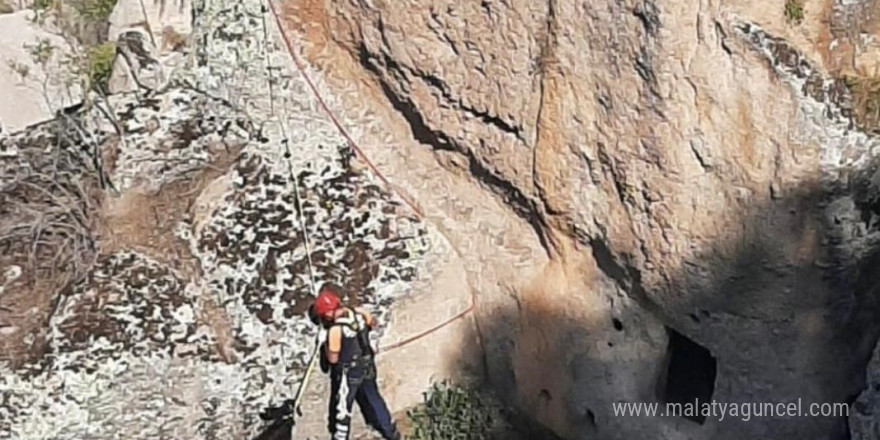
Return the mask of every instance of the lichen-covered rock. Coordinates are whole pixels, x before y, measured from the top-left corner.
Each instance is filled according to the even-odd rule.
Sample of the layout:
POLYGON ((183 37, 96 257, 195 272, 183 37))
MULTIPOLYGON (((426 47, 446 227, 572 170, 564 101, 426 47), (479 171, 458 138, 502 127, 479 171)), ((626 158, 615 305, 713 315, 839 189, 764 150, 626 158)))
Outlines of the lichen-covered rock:
MULTIPOLYGON (((6 137, 0 144, 0 188, 52 159, 51 151, 81 152, 102 182, 94 208, 98 255, 87 275, 62 289, 39 292, 45 300, 28 307, 46 314, 45 339, 25 365, 0 361, 0 438, 57 439, 102 438, 184 438, 236 439, 253 437, 262 426, 257 414, 265 407, 294 395, 316 332, 304 313, 317 282, 332 281, 344 286, 348 302, 370 308, 383 324, 375 336, 380 341, 433 325, 428 319, 393 324, 391 308, 418 283, 430 290, 434 271, 449 270, 451 251, 363 167, 330 121, 320 112, 288 60, 271 21, 252 18, 267 13, 259 1, 200 2, 193 32, 204 40, 194 65, 175 71, 166 87, 111 96, 108 101, 71 110, 60 120, 6 137), (56 142, 58 125, 87 135, 56 142), (254 69, 244 75, 234 70, 243 64, 254 69)), ((0 274, 6 274, 0 304, 2 316, 20 316, 27 304, 18 300, 41 286, 17 282, 28 260, 0 259, 0 274), (13 298, 7 294, 11 285, 22 291, 13 298)), ((418 361, 427 364, 426 374, 438 373, 446 360, 426 350, 418 361)), ((309 394, 310 417, 320 418, 328 396, 309 394)), ((326 423, 301 426, 302 435, 323 435, 326 423)), ((0 326, 0 343, 7 332, 0 326)))
POLYGON ((853 440, 874 440, 880 438, 880 416, 877 412, 880 408, 880 364, 880 346, 874 350, 873 355, 867 369, 866 376, 866 389, 858 397, 853 404, 851 413, 849 419, 853 440))
POLYGON ((108 89, 110 93, 123 93, 140 89, 157 90, 164 88, 169 80, 168 66, 164 65, 155 55, 155 48, 149 38, 148 34, 142 30, 129 30, 119 35, 116 41, 117 55, 111 76, 108 82, 108 89))

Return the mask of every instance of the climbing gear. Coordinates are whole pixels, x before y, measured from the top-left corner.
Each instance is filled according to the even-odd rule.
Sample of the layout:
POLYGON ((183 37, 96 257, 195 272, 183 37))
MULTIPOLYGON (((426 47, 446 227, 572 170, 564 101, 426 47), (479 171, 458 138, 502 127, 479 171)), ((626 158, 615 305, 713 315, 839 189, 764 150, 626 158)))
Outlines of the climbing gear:
POLYGON ((377 373, 374 358, 374 350, 369 341, 369 327, 366 316, 346 306, 331 325, 341 327, 343 340, 338 362, 331 367, 331 395, 330 410, 328 414, 328 426, 334 440, 349 440, 352 404, 357 403, 368 424, 381 433, 384 439, 392 440, 400 438, 377 384, 377 373))
POLYGON ((339 308, 341 304, 339 297, 328 291, 322 291, 315 300, 314 305, 314 312, 320 317, 327 317, 332 312, 339 308))
POLYGON ((337 325, 342 327, 342 332, 343 342, 338 364, 344 368, 369 367, 373 362, 375 351, 370 343, 369 336, 370 329, 364 316, 349 308, 345 308, 343 315, 336 318, 332 325, 337 325), (345 341, 349 341, 354 342, 346 344, 345 341))

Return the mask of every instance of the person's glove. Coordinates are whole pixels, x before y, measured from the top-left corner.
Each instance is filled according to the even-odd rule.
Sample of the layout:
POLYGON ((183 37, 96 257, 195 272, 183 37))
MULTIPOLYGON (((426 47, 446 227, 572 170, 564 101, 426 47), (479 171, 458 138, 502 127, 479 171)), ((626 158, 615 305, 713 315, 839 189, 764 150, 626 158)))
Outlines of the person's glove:
POLYGON ((314 304, 309 306, 308 311, 308 316, 311 322, 316 325, 324 327, 322 325, 321 319, 317 314, 314 309, 314 304))

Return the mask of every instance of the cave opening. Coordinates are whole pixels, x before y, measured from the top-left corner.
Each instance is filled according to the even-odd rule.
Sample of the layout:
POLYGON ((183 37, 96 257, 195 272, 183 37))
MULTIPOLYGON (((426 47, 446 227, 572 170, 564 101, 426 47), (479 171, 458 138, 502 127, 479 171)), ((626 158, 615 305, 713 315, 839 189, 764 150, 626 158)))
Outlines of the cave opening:
POLYGON ((714 391, 717 368, 716 360, 709 350, 673 329, 666 327, 669 340, 667 348, 667 365, 661 380, 659 398, 665 404, 669 403, 680 404, 683 409, 681 416, 686 419, 701 424, 705 422, 706 416, 701 414, 699 410, 703 403, 711 403, 714 391), (693 408, 689 411, 684 409, 693 408))

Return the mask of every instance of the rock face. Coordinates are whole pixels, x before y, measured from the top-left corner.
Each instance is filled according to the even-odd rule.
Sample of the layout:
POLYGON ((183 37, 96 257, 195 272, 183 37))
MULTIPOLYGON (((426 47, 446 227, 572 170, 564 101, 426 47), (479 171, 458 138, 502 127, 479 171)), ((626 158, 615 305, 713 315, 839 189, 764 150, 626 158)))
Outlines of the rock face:
POLYGON ((880 346, 875 350, 867 372, 866 383, 867 388, 854 403, 852 413, 850 416, 850 425, 852 428, 853 440, 868 440, 880 438, 880 421, 876 412, 880 405, 880 364, 880 346))
MULTIPOLYGON (((753 2, 660 1, 572 2, 546 1, 421 2, 404 8, 392 2, 298 2, 286 8, 285 18, 326 93, 344 97, 337 110, 352 128, 364 125, 360 109, 368 107, 382 128, 360 130, 359 143, 386 164, 383 172, 421 203, 465 259, 481 306, 476 317, 481 329, 489 380, 522 408, 566 438, 775 438, 844 438, 847 415, 743 418, 624 417, 614 413, 615 402, 787 402, 848 403, 864 388, 863 372, 878 336, 876 191, 875 176, 878 140, 853 127, 847 88, 833 77, 836 46, 847 45, 857 53, 865 47, 827 23, 850 25, 854 6, 873 11, 875 2, 806 2, 806 23, 796 31, 784 22, 783 9, 753 2), (459 180, 427 186, 419 183, 442 167, 459 180), (489 216, 506 221, 504 227, 474 227, 489 216), (470 192, 494 195, 500 207, 459 189, 469 184, 470 192), (457 200, 434 194, 440 185, 457 200), (516 263, 530 270, 508 270, 516 263)), ((861 32, 876 33, 875 19, 861 15, 861 32)))
MULTIPOLYGON (((405 6, 390 2, 124 1, 113 14, 110 36, 121 43, 110 101, 65 109, 59 118, 3 137, 0 152, 0 438, 251 438, 260 430, 259 409, 293 395, 315 332, 303 316, 315 280, 344 284, 350 301, 373 309, 384 325, 379 334, 381 382, 394 411, 416 402, 433 377, 481 374, 515 405, 566 439, 781 439, 876 438, 875 362, 865 371, 880 332, 878 140, 855 125, 849 91, 834 74, 849 60, 870 67, 877 1, 806 2, 804 23, 794 31, 778 8, 762 2, 683 0, 414 2, 405 6), (664 403, 714 402, 724 405, 801 402, 801 408, 854 402, 852 414, 784 416, 732 414, 664 415, 664 403), (292 61, 272 15, 277 9, 319 97, 292 61), (618 414, 622 403, 659 403, 661 415, 649 417, 618 414), (354 151, 361 148, 391 185, 386 185, 354 151), (348 136, 323 111, 326 104, 348 136)), ((308 397, 300 435, 323 437, 326 384, 319 375, 308 397)))
POLYGON ((177 49, 192 32, 192 14, 193 2, 189 0, 118 0, 109 18, 110 24, 107 38, 114 40, 124 33, 132 29, 140 29, 146 32, 150 43, 164 52, 177 49))

